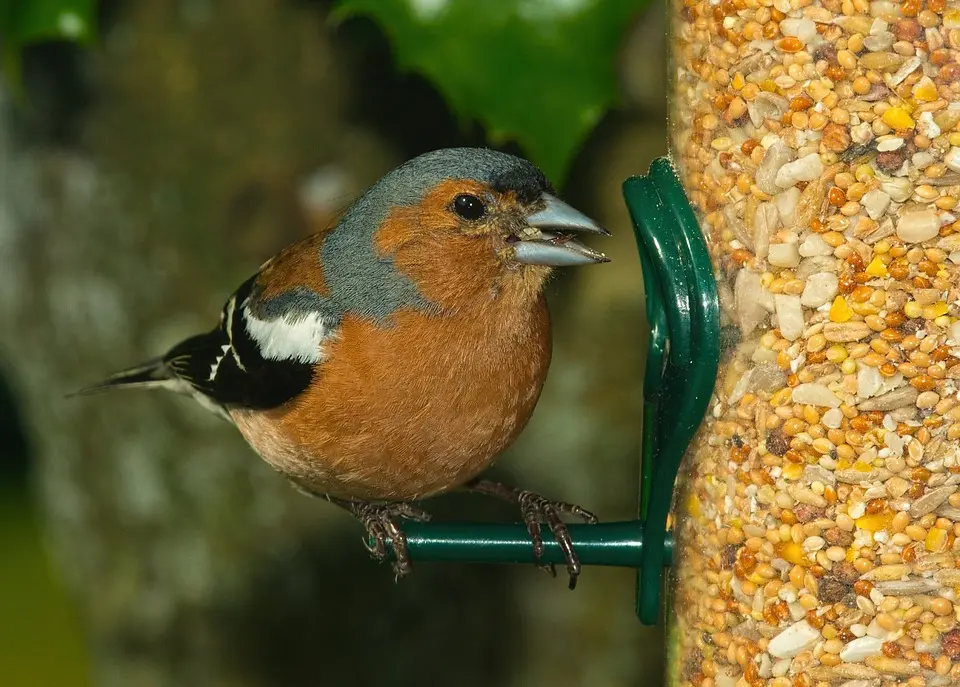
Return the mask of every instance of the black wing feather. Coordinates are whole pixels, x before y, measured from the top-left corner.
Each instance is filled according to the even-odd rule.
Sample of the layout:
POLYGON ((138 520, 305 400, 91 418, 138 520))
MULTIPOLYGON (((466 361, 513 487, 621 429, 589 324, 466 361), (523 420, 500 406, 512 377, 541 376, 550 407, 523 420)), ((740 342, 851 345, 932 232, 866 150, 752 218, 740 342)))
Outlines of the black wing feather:
POLYGON ((171 349, 164 357, 164 362, 171 372, 191 385, 194 389, 222 405, 263 410, 279 407, 302 393, 312 381, 314 369, 312 364, 289 360, 280 361, 262 358, 256 343, 250 337, 243 323, 240 308, 252 290, 256 277, 252 277, 237 290, 225 306, 219 326, 210 332, 189 338, 171 349))

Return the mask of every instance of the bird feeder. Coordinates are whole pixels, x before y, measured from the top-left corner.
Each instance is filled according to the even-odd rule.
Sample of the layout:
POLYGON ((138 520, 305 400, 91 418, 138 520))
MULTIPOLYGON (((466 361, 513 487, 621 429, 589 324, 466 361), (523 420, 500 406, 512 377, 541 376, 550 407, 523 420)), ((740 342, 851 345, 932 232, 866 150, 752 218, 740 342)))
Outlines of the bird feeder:
MULTIPOLYGON (((568 525, 582 565, 619 566, 637 569, 637 614, 642 622, 652 626, 660 619, 664 569, 672 563, 674 543, 668 527, 674 484, 683 456, 702 419, 714 387, 719 357, 719 314, 716 288, 707 248, 693 212, 668 158, 654 161, 648 175, 628 179, 623 186, 624 197, 631 216, 643 270, 647 312, 651 331, 644 383, 643 433, 638 518, 632 521, 568 525)), ((534 563, 528 531, 523 524, 457 524, 408 522, 404 526, 411 560, 493 563, 534 563)), ((543 563, 563 564, 563 554, 554 539, 545 536, 543 563)))

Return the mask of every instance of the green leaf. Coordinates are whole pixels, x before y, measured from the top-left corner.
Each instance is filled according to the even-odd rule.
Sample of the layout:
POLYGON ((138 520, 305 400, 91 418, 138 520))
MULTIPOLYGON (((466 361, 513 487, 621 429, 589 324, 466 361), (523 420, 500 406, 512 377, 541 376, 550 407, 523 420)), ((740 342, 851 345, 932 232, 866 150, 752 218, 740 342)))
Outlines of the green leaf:
POLYGON ((0 0, 0 67, 10 87, 19 101, 23 99, 21 76, 21 61, 20 56, 22 48, 32 43, 50 40, 67 40, 86 44, 92 42, 95 36, 96 0, 0 0))
POLYGON ((336 18, 365 15, 378 22, 392 43, 399 67, 421 73, 438 87, 459 116, 476 119, 485 124, 494 143, 515 139, 552 180, 561 183, 578 148, 606 110, 616 102, 618 91, 615 61, 630 20, 648 3, 641 0, 339 0, 336 18))
POLYGON ((20 46, 44 40, 68 40, 80 42, 90 42, 95 34, 95 0, 4 0, 4 7, 0 14, 0 35, 5 43, 20 46))

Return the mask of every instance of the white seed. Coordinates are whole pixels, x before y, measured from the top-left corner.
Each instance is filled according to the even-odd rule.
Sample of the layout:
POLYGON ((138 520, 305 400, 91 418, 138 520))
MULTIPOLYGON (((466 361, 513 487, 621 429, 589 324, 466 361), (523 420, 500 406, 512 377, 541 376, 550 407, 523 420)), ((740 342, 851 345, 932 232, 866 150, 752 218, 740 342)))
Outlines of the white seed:
POLYGON ((884 137, 878 142, 877 147, 878 152, 884 152, 895 151, 902 147, 905 143, 903 138, 895 136, 887 136, 889 137, 884 137))
POLYGON ((816 23, 811 20, 806 18, 787 18, 780 22, 780 31, 785 36, 792 36, 797 38, 805 44, 817 35, 816 23))
POLYGON ((820 422, 830 429, 837 429, 841 426, 843 418, 843 413, 837 408, 831 408, 822 415, 820 422))
POLYGON ((880 654, 883 643, 883 639, 865 636, 853 640, 844 646, 839 655, 841 660, 848 663, 855 663, 860 662, 868 657, 880 654))
POLYGON ((795 267, 800 263, 800 254, 796 243, 791 242, 789 243, 772 243, 769 247, 768 260, 771 265, 788 268, 795 267))
POLYGON ((866 365, 862 365, 857 374, 857 394, 860 399, 866 399, 878 394, 882 388, 884 379, 877 368, 866 365))
POLYGON ((897 236, 907 243, 916 243, 929 240, 937 236, 940 228, 940 222, 936 212, 932 210, 924 210, 903 215, 896 227, 897 236))
POLYGON ((949 169, 955 172, 960 172, 960 147, 952 147, 945 157, 944 162, 949 169))
MULTIPOLYGON (((782 189, 777 185, 776 180, 783 166, 793 159, 793 151, 783 140, 777 137, 774 143, 767 148, 765 155, 758 168, 754 177, 755 182, 760 190, 771 195, 775 195, 782 189)), ((786 106, 790 104, 784 99, 786 106)))
POLYGON ((812 647, 821 637, 820 632, 814 628, 804 619, 791 625, 781 632, 769 642, 768 651, 774 658, 785 658, 795 656, 805 649, 812 647))
POLYGON ((822 406, 833 408, 838 408, 841 404, 840 400, 827 386, 817 383, 803 383, 796 386, 793 391, 792 395, 792 399, 795 403, 807 405, 822 406))
MULTIPOLYGON (((812 233, 802 241, 798 249, 800 256, 805 257, 834 255, 834 248, 827 243, 819 234, 812 233)), ((865 193, 864 200, 868 194, 865 193)))
POLYGON ((774 199, 774 203, 779 213, 781 222, 785 226, 790 228, 797 222, 796 211, 799 199, 801 194, 799 189, 794 186, 777 194, 774 199))
POLYGON ((938 137, 941 133, 941 130, 934 120, 932 113, 928 111, 923 111, 918 118, 918 130, 924 135, 931 139, 938 137))
POLYGON ((890 195, 880 189, 875 189, 865 193, 861 200, 861 204, 867 212, 870 218, 874 220, 878 220, 886 213, 891 201, 890 195))
POLYGON ((830 561, 836 562, 840 562, 844 560, 846 556, 846 550, 840 546, 831 546, 826 550, 825 554, 830 561))
POLYGON ((813 275, 806 281, 803 292, 801 296, 801 304, 806 307, 815 308, 819 307, 833 300, 839 289, 839 279, 836 273, 818 273, 813 275))
POLYGON ((784 164, 777 173, 776 178, 776 185, 781 188, 788 188, 802 181, 812 181, 820 176, 823 171, 823 163, 818 153, 813 153, 803 157, 798 160, 784 164))
POLYGON ((799 296, 795 296, 783 294, 775 294, 774 299, 779 328, 783 337, 788 340, 793 341, 800 337, 804 329, 804 322, 803 313, 799 296))
POLYGON ((880 183, 881 189, 889 195, 891 199, 897 202, 906 202, 912 195, 913 191, 913 187, 909 179, 901 177, 892 177, 894 178, 882 179, 880 183))

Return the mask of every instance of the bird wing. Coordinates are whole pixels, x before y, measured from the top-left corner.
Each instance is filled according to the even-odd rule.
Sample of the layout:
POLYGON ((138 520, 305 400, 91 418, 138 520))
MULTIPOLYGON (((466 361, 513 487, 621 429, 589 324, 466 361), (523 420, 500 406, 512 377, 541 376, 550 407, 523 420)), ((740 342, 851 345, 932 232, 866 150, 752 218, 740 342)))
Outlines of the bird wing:
POLYGON ((278 407, 302 393, 311 383, 316 365, 322 361, 322 342, 335 333, 339 318, 317 307, 317 303, 295 290, 285 294, 281 304, 259 299, 258 274, 250 278, 231 295, 222 311, 219 325, 209 332, 192 337, 175 346, 164 356, 163 361, 170 373, 190 385, 192 389, 220 405, 264 410, 278 407), (312 309, 292 307, 299 303, 312 305, 312 309))

